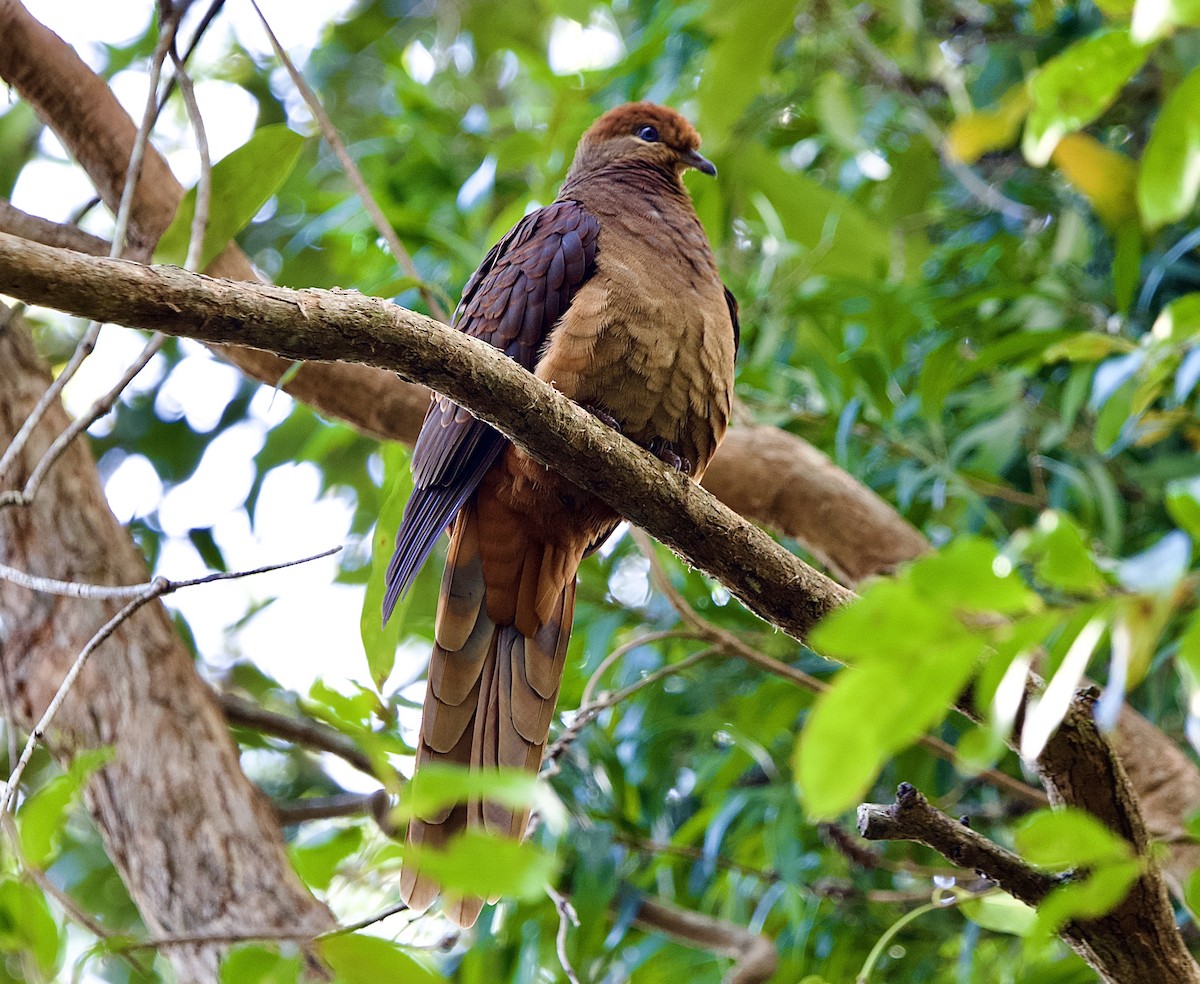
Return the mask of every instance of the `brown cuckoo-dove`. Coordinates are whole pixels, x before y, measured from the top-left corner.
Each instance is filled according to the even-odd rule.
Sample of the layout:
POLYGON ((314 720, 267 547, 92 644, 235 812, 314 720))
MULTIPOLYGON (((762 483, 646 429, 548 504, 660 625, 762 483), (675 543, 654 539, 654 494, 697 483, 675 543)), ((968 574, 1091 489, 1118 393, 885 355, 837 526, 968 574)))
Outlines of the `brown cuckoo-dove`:
MULTIPOLYGON (((557 200, 525 216, 488 254, 466 286, 452 325, 488 342, 664 460, 699 479, 724 434, 730 412, 738 327, 736 304, 720 279, 713 254, 681 177, 689 167, 713 176, 715 167, 698 152, 699 136, 681 114, 641 101, 607 111, 584 133, 557 200)), ((614 511, 525 455, 490 427, 439 395, 432 402, 413 453, 414 491, 405 509, 388 575, 386 619, 448 525, 452 533, 438 605, 433 648, 416 763, 445 762, 482 770, 509 767, 535 772, 539 769, 560 686, 574 609, 576 573, 581 560, 610 534, 620 519, 614 511)), ((497 803, 471 801, 410 821, 408 840, 416 848, 440 847, 468 825, 520 838, 529 816, 497 803)), ((435 882, 420 871, 419 859, 405 862, 401 887, 404 900, 417 911, 428 907, 439 892, 435 882)), ((476 920, 482 901, 465 897, 449 904, 450 916, 465 926, 476 920)))

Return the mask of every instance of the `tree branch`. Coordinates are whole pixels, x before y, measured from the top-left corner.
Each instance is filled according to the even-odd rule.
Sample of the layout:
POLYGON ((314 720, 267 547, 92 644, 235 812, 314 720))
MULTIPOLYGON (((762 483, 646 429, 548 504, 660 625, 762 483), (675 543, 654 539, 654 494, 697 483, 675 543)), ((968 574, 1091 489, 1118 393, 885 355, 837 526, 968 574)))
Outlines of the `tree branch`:
MULTIPOLYGON (((1200 970, 1182 942, 1161 880, 1143 875, 1116 908, 1100 918, 1070 922, 1059 930, 1064 939, 1110 984, 1139 984, 1144 981, 1190 984, 1200 981, 1200 970)), ((869 840, 909 840, 927 845, 954 863, 971 868, 1000 885, 1006 892, 1036 908, 1062 880, 1028 865, 1020 857, 933 808, 918 790, 903 782, 893 805, 862 804, 858 811, 859 832, 869 840)), ((1135 842, 1150 868, 1152 863, 1135 842)))
MULTIPOLYGON (((316 934, 333 925, 332 915, 306 890, 292 870, 272 811, 242 772, 228 730, 160 601, 153 601, 116 628, 112 640, 83 667, 54 720, 45 743, 64 764, 83 750, 110 746, 114 757, 90 777, 84 795, 112 859, 153 936, 284 929, 316 934)), ((88 448, 77 442, 67 449, 32 506, 0 511, 0 563, 37 573, 52 582, 77 581, 103 585, 146 582, 145 561, 108 508, 88 448)), ((3 668, 11 717, 16 726, 33 729, 56 694, 76 655, 120 606, 120 599, 50 595, 0 578, 0 620, 4 623, 3 668)), ((10 442, 50 381, 23 326, 0 310, 0 447, 10 442)), ((68 418, 56 400, 4 478, 22 483, 68 418)), ((199 944, 170 951, 177 978, 187 983, 213 980, 222 947, 199 944)))
POLYGON ((421 380, 463 404, 537 458, 652 533, 693 565, 717 578, 752 611, 801 640, 823 615, 852 596, 847 590, 810 567, 696 485, 603 424, 490 345, 387 302, 345 291, 293 290, 207 278, 172 267, 151 267, 59 250, 0 234, 0 290, 20 299, 111 322, 220 343, 235 343, 271 350, 291 360, 356 360, 421 380))
POLYGON ((735 960, 735 965, 725 977, 722 984, 761 984, 771 978, 778 966, 778 956, 772 942, 763 936, 731 923, 697 912, 680 908, 659 899, 644 897, 641 902, 634 923, 639 928, 665 934, 690 947, 724 955, 735 960))
POLYGON ((366 775, 375 776, 376 770, 371 760, 354 741, 335 729, 319 721, 273 712, 229 692, 216 692, 215 696, 229 723, 278 737, 307 748, 336 755, 366 775))
POLYGON ((903 840, 921 843, 935 850, 954 865, 973 870, 997 883, 1003 890, 1035 908, 1059 882, 1057 878, 1032 867, 1015 853, 994 843, 962 822, 954 820, 932 807, 921 793, 907 782, 898 787, 896 801, 892 805, 863 804, 858 807, 858 831, 866 840, 903 840))

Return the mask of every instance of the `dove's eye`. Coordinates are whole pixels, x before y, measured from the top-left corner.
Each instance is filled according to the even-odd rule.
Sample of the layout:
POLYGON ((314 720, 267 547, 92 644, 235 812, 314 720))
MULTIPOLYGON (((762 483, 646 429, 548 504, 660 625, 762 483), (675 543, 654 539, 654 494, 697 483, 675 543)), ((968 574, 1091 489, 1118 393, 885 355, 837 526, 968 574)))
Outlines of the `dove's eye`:
POLYGON ((648 125, 640 127, 636 132, 636 136, 647 142, 658 142, 660 138, 658 130, 654 126, 648 125))

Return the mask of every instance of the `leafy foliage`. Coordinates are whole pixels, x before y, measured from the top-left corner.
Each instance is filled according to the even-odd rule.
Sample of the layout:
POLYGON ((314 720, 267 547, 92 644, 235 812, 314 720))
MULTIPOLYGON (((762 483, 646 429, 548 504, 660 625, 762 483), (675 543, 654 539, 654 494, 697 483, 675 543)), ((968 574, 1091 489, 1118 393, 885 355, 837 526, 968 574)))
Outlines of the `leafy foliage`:
MULTIPOLYGON (((426 285, 452 299, 489 246, 531 206, 552 200, 577 136, 603 107, 642 96, 680 106, 697 122, 721 179, 688 181, 743 315, 737 390, 750 416, 805 437, 894 505, 941 549, 873 584, 814 634, 811 651, 767 632, 723 592, 661 552, 657 559, 698 615, 764 653, 832 684, 820 699, 737 659, 710 658, 624 699, 582 730, 551 781, 572 822, 542 826, 529 846, 471 840, 444 855, 444 873, 456 888, 515 896, 485 913, 478 930, 433 957, 411 947, 435 942, 444 928, 401 916, 368 932, 327 938, 320 950, 341 980, 537 981, 557 975, 559 914, 538 888, 552 878, 580 914, 563 947, 583 980, 719 980, 725 962, 632 927, 639 891, 767 933, 780 951, 779 981, 850 981, 869 960, 876 980, 1069 982, 1093 977, 1048 931, 1117 902, 1139 870, 1123 842, 1076 814, 1031 817, 979 774, 990 765, 1020 776, 1006 744, 1026 674, 1036 667, 1049 685, 1023 720, 1022 750, 1036 753, 1086 672, 1104 681, 1103 721, 1127 698, 1168 732, 1200 742, 1200 620, 1195 613, 1195 539, 1200 536, 1198 247, 1200 19, 1191 3, 942 4, 926 8, 694 2, 400 5, 366 1, 324 30, 305 67, 426 285), (923 852, 895 844, 867 868, 809 821, 839 819, 862 798, 886 798, 901 779, 1044 866, 1088 869, 1033 915, 1010 897, 954 886, 956 904, 924 909, 873 955, 890 926, 933 893, 923 852), (957 747, 957 763, 937 761, 915 743, 928 732, 957 747), (981 726, 966 725, 952 703, 970 681, 981 726), (850 664, 836 675, 816 651, 850 664)), ((163 396, 208 356, 173 342, 161 354, 154 383, 129 391, 92 440, 106 478, 135 454, 151 464, 165 495, 131 523, 152 562, 173 551, 222 568, 236 543, 218 520, 200 515, 182 531, 165 503, 238 435, 252 432, 251 472, 235 510, 244 532, 270 522, 260 505, 273 483, 314 473, 318 496, 347 503, 349 544, 337 580, 362 594, 362 650, 319 654, 327 679, 289 687, 244 648, 224 681, 267 706, 323 721, 362 749, 380 775, 408 764, 438 576, 431 563, 385 633, 378 624, 381 571, 405 494, 406 456, 243 382, 203 422, 163 396)), ((322 142, 267 64, 236 49, 214 74, 253 96, 261 128, 216 169, 210 250, 232 231, 260 268, 287 286, 350 287, 422 308, 417 281, 400 273, 322 142)), ((610 651, 631 648, 597 685, 616 691, 701 649, 664 598, 648 586, 646 562, 625 537, 585 564, 560 713, 568 720, 610 651)), ((144 931, 73 796, 79 782, 37 761, 34 793, 18 816, 26 859, 116 934, 144 931)), ((366 817, 311 823, 293 834, 297 870, 351 922, 394 899, 396 846, 366 817)), ((63 966, 66 914, 7 862, 0 876, 0 977, 47 981, 63 966)), ((281 802, 340 793, 351 780, 325 758, 239 731, 252 775, 281 802)), ((226 959, 224 981, 294 981, 303 962, 294 950, 249 944, 226 959)), ((0 117, 0 192, 36 154, 28 111, 18 103, 0 117)), ((222 665, 274 597, 251 599, 197 656, 222 665)), ((144 39, 108 48, 106 75, 145 63, 144 39)), ((185 203, 159 254, 179 263, 191 214, 185 203)), ((107 955, 86 965, 109 980, 154 979, 107 955)), ((43 324, 42 349, 61 360, 63 327, 43 324)))

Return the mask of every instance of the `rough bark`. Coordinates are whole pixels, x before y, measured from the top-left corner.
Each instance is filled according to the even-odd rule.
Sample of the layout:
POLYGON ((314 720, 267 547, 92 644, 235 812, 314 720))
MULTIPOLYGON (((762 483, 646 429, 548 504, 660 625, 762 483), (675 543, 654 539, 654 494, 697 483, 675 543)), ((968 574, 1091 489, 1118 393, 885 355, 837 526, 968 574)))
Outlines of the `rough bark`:
MULTIPOLYGON (((1194 984, 1200 980, 1200 971, 1175 928, 1171 906, 1161 881, 1145 876, 1137 880, 1123 903, 1102 918, 1070 922, 1060 930, 1064 938, 1108 984, 1194 984)), ((1064 880, 1027 865, 1020 857, 933 808, 917 789, 906 783, 900 786, 894 805, 863 804, 858 810, 859 832, 869 840, 911 840, 929 846, 957 865, 968 867, 994 881, 1008 893, 1036 908, 1064 880)), ((1123 814, 1117 831, 1128 838, 1142 854, 1148 843, 1135 812, 1123 814)), ((1110 788, 1132 795, 1125 777, 1113 775, 1110 788)), ((1093 748, 1088 751, 1093 769, 1104 769, 1093 748)), ((1121 768, 1114 755, 1107 758, 1121 768)))
POLYGON ((99 258, 30 243, 0 232, 0 289, 14 297, 103 321, 185 335, 204 341, 270 349, 292 360, 356 360, 422 380, 466 406, 537 458, 652 533, 693 565, 718 579, 751 610, 800 640, 833 607, 851 598, 849 591, 807 565, 693 483, 600 422, 488 344, 382 300, 344 291, 294 290, 209 278, 172 267, 149 267, 130 261, 99 258))
MULTIPOLYGON (((56 757, 66 764, 79 750, 111 746, 114 758, 89 781, 85 796, 107 848, 153 936, 196 936, 275 931, 320 932, 333 927, 333 917, 304 887, 291 869, 273 811, 242 772, 223 715, 199 677, 163 605, 154 601, 135 614, 94 654, 44 739, 56 757)), ((78 441, 57 465, 31 507, 0 510, 0 561, 38 575, 96 584, 135 584, 148 579, 144 560, 108 508, 87 445, 78 441)), ((50 596, 0 581, 1 657, 16 721, 28 730, 39 719, 80 650, 97 629, 121 607, 120 603, 50 596)), ((0 396, 0 448, 8 445, 51 379, 23 326, 0 310, 0 396)), ((180 944, 169 951, 180 981, 213 981, 221 946, 180 944)), ((20 483, 68 420, 61 406, 54 406, 4 480, 5 485, 20 483)))

